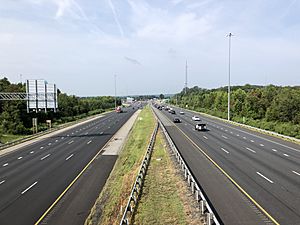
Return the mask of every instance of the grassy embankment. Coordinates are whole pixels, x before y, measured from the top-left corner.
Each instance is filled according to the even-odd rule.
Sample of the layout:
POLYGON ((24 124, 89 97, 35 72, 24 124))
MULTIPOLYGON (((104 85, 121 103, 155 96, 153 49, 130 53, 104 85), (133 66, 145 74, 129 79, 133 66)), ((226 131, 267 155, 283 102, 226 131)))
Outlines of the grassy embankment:
POLYGON ((141 112, 136 121, 125 145, 118 159, 110 176, 107 181, 105 186, 102 191, 85 223, 86 225, 95 224, 108 225, 115 224, 119 224, 123 211, 120 206, 126 206, 133 182, 136 178, 139 168, 146 151, 150 138, 155 126, 155 120, 149 107, 145 107, 141 112))
POLYGON ((7 134, 4 134, 0 135, 0 143, 4 143, 3 144, 14 141, 18 139, 20 139, 26 137, 26 135, 19 135, 7 134))
POLYGON ((197 209, 192 207, 190 193, 174 165, 166 147, 166 143, 162 133, 159 132, 156 139, 156 142, 145 181, 141 198, 134 219, 134 224, 201 224, 201 223, 197 209))

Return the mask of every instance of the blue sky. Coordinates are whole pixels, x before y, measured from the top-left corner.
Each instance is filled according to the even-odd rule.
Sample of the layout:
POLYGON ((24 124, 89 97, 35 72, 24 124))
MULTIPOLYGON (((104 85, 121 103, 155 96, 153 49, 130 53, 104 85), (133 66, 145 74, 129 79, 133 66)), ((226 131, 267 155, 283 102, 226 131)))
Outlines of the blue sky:
POLYGON ((0 74, 7 77, 14 82, 20 81, 20 73, 23 80, 42 78, 57 85, 64 92, 81 96, 94 95, 114 95, 114 73, 117 77, 117 95, 164 93, 176 93, 184 87, 185 60, 188 59, 188 86, 198 86, 206 88, 213 88, 227 85, 228 69, 228 40, 225 35, 231 32, 235 35, 232 40, 232 84, 255 84, 300 85, 300 1, 293 0, 168 0, 31 0, 0 0, 0 74))

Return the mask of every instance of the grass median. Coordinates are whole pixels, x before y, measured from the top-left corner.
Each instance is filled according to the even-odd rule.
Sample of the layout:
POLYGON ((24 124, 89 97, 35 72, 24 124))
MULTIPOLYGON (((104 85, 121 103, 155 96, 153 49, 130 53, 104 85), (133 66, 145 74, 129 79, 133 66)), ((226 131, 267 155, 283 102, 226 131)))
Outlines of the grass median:
POLYGON ((150 138, 155 126, 155 119, 149 107, 145 107, 138 117, 128 137, 128 139, 114 167, 114 168, 93 208, 85 223, 87 225, 102 224, 104 225, 119 224, 122 214, 122 209, 127 203, 128 199, 133 183, 136 178, 140 165, 147 149, 150 138))
POLYGON ((134 224, 178 224, 202 224, 197 207, 193 206, 193 200, 190 193, 179 172, 176 168, 166 146, 166 142, 160 130, 157 135, 155 144, 145 181, 141 197, 134 218, 134 224))

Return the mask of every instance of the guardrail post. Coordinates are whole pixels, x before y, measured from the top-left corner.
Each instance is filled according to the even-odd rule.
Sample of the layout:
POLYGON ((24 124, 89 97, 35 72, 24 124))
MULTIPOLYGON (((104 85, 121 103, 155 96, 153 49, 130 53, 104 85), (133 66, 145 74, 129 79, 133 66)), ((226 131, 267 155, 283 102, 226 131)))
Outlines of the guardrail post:
POLYGON ((193 194, 195 190, 195 184, 193 180, 191 183, 191 188, 193 194))
POLYGON ((212 223, 213 215, 210 213, 206 213, 206 224, 208 225, 212 225, 212 223))
POLYGON ((205 204, 204 200, 200 200, 200 211, 201 215, 203 215, 205 211, 205 204))
POLYGON ((195 192, 195 197, 197 202, 199 202, 200 198, 199 200, 199 191, 197 189, 195 192))
POLYGON ((187 180, 189 187, 191 184, 191 177, 189 173, 187 176, 187 180))
POLYGON ((185 179, 187 179, 187 171, 183 166, 184 174, 185 179))

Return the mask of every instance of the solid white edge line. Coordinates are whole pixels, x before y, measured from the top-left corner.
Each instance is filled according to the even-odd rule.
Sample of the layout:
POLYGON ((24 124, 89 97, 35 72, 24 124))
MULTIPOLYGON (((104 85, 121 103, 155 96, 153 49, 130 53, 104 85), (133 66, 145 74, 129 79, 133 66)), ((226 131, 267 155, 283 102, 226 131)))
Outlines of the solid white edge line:
POLYGON ((254 153, 256 153, 256 151, 255 151, 250 148, 246 147, 246 149, 254 153))
POLYGON ((50 156, 52 154, 47 154, 47 155, 41 158, 40 160, 43 160, 50 156))
POLYGON ((22 196, 24 194, 34 186, 37 184, 37 181, 35 182, 23 191, 21 192, 22 196))
POLYGON ((72 154, 65 159, 66 161, 70 159, 72 157, 73 157, 74 154, 72 154))
POLYGON ((273 184, 274 182, 259 172, 256 172, 256 173, 268 181, 273 184))
POLYGON ((223 148, 220 149, 222 150, 226 153, 229 154, 229 152, 223 148))
POLYGON ((299 176, 300 176, 300 173, 296 172, 297 171, 292 171, 293 173, 299 176))

